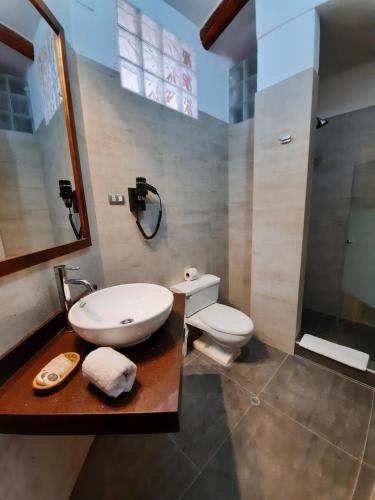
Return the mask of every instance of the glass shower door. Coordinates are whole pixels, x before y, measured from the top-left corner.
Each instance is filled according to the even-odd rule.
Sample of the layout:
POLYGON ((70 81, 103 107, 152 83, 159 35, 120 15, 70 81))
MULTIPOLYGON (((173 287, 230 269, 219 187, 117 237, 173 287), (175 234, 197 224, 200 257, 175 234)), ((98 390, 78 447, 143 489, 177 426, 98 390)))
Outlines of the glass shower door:
POLYGON ((350 211, 348 219, 342 285, 341 317, 349 322, 350 332, 352 338, 353 346, 369 354, 371 358, 375 359, 375 161, 354 167, 350 211))

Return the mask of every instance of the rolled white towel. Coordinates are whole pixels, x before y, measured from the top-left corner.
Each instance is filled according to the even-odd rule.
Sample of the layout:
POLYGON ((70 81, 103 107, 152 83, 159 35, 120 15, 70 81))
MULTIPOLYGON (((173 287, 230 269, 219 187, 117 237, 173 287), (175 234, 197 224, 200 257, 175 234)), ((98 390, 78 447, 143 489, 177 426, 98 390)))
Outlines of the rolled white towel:
POLYGON ((112 397, 118 397, 121 393, 130 391, 135 381, 137 368, 135 364, 125 356, 119 352, 109 347, 101 347, 88 354, 82 364, 82 368, 83 376, 99 388, 108 395, 112 397))

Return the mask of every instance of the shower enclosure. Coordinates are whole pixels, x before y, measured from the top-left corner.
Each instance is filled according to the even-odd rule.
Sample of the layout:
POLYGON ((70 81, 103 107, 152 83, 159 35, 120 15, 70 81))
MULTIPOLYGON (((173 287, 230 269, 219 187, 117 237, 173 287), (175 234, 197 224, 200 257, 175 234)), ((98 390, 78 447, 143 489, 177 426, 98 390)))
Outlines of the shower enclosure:
POLYGON ((361 351, 370 355, 369 369, 375 369, 375 105, 330 118, 328 125, 316 131, 315 161, 313 170, 306 272, 301 330, 301 334, 309 334, 331 342, 361 351))

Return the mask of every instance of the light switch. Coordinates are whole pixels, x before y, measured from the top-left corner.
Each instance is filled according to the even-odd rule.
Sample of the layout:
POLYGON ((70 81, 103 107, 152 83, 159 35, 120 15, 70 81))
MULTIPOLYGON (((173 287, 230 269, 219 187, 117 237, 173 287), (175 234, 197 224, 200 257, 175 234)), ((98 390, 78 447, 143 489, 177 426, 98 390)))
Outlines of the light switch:
POLYGON ((125 196, 121 194, 109 193, 108 196, 109 204, 112 205, 124 205, 125 203, 125 196))

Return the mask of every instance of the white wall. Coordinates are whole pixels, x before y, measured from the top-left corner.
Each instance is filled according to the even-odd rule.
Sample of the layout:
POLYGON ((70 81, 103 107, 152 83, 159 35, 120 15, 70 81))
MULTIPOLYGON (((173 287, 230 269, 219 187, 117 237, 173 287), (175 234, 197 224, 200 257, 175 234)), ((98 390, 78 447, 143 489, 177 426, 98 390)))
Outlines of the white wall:
MULTIPOLYGON (((162 0, 128 0, 133 4, 194 48, 197 56, 198 106, 200 110, 225 122, 229 122, 228 83, 228 72, 233 63, 228 59, 203 49, 200 41, 199 28, 176 10, 162 0)), ((117 21, 117 0, 91 0, 85 4, 74 0, 47 0, 47 5, 63 24, 66 37, 76 52, 113 69, 118 70, 117 21)), ((28 76, 36 130, 43 119, 43 108, 39 89, 40 85, 38 73, 37 60, 29 70, 28 76)), ((37 52, 45 32, 46 24, 41 21, 34 43, 37 52)))
POLYGON ((304 13, 313 9, 319 5, 326 3, 328 0, 289 0, 285 1, 277 0, 256 0, 256 6, 257 38, 259 39, 274 30, 281 25, 290 21, 304 13))
MULTIPOLYGON (((134 5, 193 47, 197 56, 198 104, 199 109, 210 115, 222 120, 228 122, 228 71, 232 64, 229 60, 203 49, 200 40, 198 27, 176 10, 162 0, 128 0, 134 5)), ((88 8, 75 0, 70 0, 72 41, 73 46, 78 53, 113 69, 118 70, 117 23, 116 0, 92 0, 92 8, 88 8)))
POLYGON ((320 80, 319 89, 318 115, 324 117, 330 117, 375 105, 375 61, 368 64, 359 66, 346 71, 320 80))
MULTIPOLYGON (((42 88, 39 75, 38 60, 38 56, 46 35, 47 30, 51 29, 45 20, 41 16, 38 27, 33 40, 35 55, 35 59, 29 68, 27 74, 27 78, 29 87, 34 123, 34 130, 37 130, 44 118, 42 88)), ((67 1, 62 2, 59 0, 45 0, 45 2, 63 26, 67 40, 71 43, 70 13, 69 2, 67 1)))
POLYGON ((314 8, 319 3, 323 1, 313 0, 278 2, 274 0, 256 0, 256 18, 258 45, 258 91, 284 80, 309 68, 314 67, 318 72, 319 64, 319 43, 320 39, 319 18, 314 8))
POLYGON ((29 88, 34 124, 34 132, 38 129, 44 117, 42 86, 39 72, 38 57, 47 33, 51 29, 45 20, 41 18, 34 38, 33 40, 35 56, 35 60, 30 66, 27 73, 27 77, 29 88))

